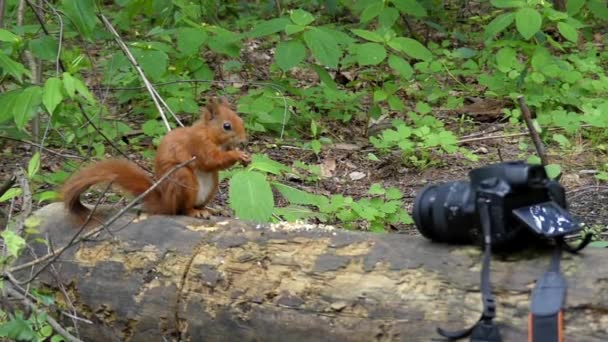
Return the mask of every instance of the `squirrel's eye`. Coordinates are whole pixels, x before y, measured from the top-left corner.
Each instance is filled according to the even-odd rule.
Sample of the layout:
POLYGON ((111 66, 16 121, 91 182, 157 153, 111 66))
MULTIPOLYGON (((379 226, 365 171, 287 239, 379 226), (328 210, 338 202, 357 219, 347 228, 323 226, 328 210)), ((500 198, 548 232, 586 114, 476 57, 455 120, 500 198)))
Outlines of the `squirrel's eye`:
POLYGON ((232 129, 230 128, 232 128, 230 123, 229 122, 225 122, 223 125, 224 130, 228 131, 232 129))

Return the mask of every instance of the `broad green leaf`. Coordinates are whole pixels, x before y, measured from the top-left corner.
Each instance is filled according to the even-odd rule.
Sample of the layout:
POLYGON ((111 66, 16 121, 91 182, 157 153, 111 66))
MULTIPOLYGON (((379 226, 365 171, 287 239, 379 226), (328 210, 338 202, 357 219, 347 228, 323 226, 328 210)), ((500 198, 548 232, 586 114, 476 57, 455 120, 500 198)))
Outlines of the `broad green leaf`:
POLYGON ((38 151, 34 153, 28 164, 28 170, 27 174, 29 178, 31 178, 39 171, 40 167, 40 154, 38 151))
POLYGON ((368 191, 368 194, 373 195, 384 195, 386 191, 382 186, 380 183, 373 183, 368 191))
POLYGON ((413 68, 411 67, 409 63, 402 58, 395 55, 390 55, 388 61, 389 66, 400 74, 404 79, 409 80, 413 76, 414 72, 413 68))
POLYGON ((545 166, 545 170, 547 174, 547 176, 551 179, 556 179, 561 173, 561 166, 557 164, 550 164, 545 166))
POLYGON ((6 73, 14 77, 18 82, 22 82, 24 74, 28 76, 32 73, 28 70, 20 63, 12 59, 8 56, 1 52, 0 53, 0 68, 6 73))
POLYGON ((520 8, 516 13, 515 17, 516 27, 518 31, 525 40, 529 39, 537 33, 541 29, 542 23, 542 17, 540 13, 536 10, 532 8, 526 7, 524 8, 520 8))
POLYGON ((374 42, 383 42, 384 40, 382 36, 376 32, 367 30, 357 29, 352 29, 351 31, 356 35, 364 39, 374 42))
POLYGON ((462 48, 459 48, 454 51, 454 55, 464 59, 468 59, 475 56, 477 53, 478 52, 470 48, 464 47, 460 47, 462 48))
POLYGON ((287 35, 292 35, 298 33, 302 31, 307 27, 303 26, 297 25, 292 25, 290 24, 285 26, 285 31, 287 35))
POLYGON ((72 23, 73 23, 84 37, 88 39, 92 38, 92 33, 98 22, 98 20, 95 14, 96 9, 94 0, 61 0, 63 10, 72 23))
POLYGON ((11 230, 6 229, 0 235, 4 239, 4 244, 11 255, 16 257, 19 256, 20 251, 25 247, 26 241, 20 236, 11 230))
POLYGON ((494 7, 499 8, 519 8, 525 6, 526 4, 524 0, 491 0, 491 3, 494 7))
POLYGON ((8 42, 11 43, 15 43, 20 41, 21 39, 19 36, 5 29, 0 29, 0 41, 8 42))
POLYGON ((383 1, 379 1, 372 4, 365 8, 361 14, 360 19, 361 22, 364 23, 368 22, 378 16, 379 16, 382 11, 383 11, 384 7, 383 1))
POLYGON ((187 27, 179 29, 177 36, 177 45, 178 49, 187 55, 191 55, 196 53, 202 45, 208 38, 208 34, 201 28, 194 28, 187 27))
POLYGON ((505 73, 510 71, 513 68, 520 64, 519 63, 516 56, 516 51, 509 47, 505 47, 498 51, 496 55, 496 59, 497 67, 500 71, 505 73))
POLYGON ((386 50, 382 45, 375 43, 365 43, 357 46, 356 51, 357 60, 358 64, 362 66, 373 65, 377 65, 385 60, 387 55, 386 50))
POLYGON ((18 89, 1 93, 0 94, 0 108, 3 108, 0 112, 0 123, 13 119, 14 108, 15 102, 18 97, 21 93, 23 89, 18 89))
POLYGON ((427 11, 423 6, 419 4, 417 0, 390 0, 395 6, 397 8, 403 13, 411 15, 419 18, 427 16, 427 11))
POLYGON ((388 96, 388 95, 385 91, 381 89, 378 89, 374 91, 373 96, 373 100, 375 103, 386 100, 388 96))
POLYGON ((274 209, 274 214, 279 216, 289 222, 294 222, 294 221, 317 217, 320 215, 324 215, 313 211, 307 207, 294 205, 292 205, 285 207, 278 207, 274 209))
POLYGON ((290 24, 290 20, 286 18, 275 18, 270 20, 264 21, 254 26, 253 29, 247 34, 251 38, 258 38, 270 35, 281 31, 285 29, 286 25, 290 24))
POLYGON ((265 172, 274 174, 279 175, 283 172, 290 171, 290 168, 285 165, 281 163, 271 159, 267 156, 263 154, 254 154, 252 157, 252 162, 249 166, 249 169, 254 170, 259 170, 265 172))
POLYGON ((309 25, 311 23, 315 20, 314 16, 309 12, 301 9, 296 9, 291 12, 290 17, 294 24, 298 25, 303 26, 309 25))
POLYGON ((35 112, 41 103, 42 91, 40 87, 36 86, 32 86, 23 90, 20 95, 16 99, 14 105, 14 120, 16 124, 18 129, 23 129, 27 123, 35 114, 35 112))
POLYGON ((133 49, 133 54, 143 70, 146 76, 154 80, 160 80, 165 73, 167 68, 168 56, 167 54, 161 51, 151 50, 133 49))
POLYGON ((491 21, 486 27, 484 34, 485 39, 493 38, 494 37, 505 29, 512 24, 515 19, 515 13, 505 13, 498 16, 491 21))
POLYGON ((55 61, 57 58, 59 46, 57 40, 50 36, 45 35, 35 39, 30 40, 29 45, 30 50, 35 56, 47 61, 55 61))
POLYGON ((75 96, 76 89, 75 84, 75 78, 69 73, 64 71, 63 76, 63 85, 65 90, 69 97, 73 99, 75 96))
POLYGON ((378 18, 378 21, 381 27, 385 28, 389 28, 393 26, 399 17, 399 11, 396 9, 392 7, 385 7, 381 12, 378 18))
POLYGON ((275 53, 275 59, 277 64, 282 70, 286 71, 292 68, 300 63, 305 59, 306 55, 306 49, 304 45, 298 40, 293 40, 289 41, 284 41, 279 43, 276 48, 275 53))
POLYGON ((566 5, 567 13, 571 16, 578 14, 587 1, 588 0, 567 0, 566 5))
POLYGON ((306 192, 293 187, 282 184, 277 182, 273 182, 272 184, 290 204, 301 205, 311 205, 319 207, 325 205, 327 201, 325 197, 318 195, 306 192))
POLYGON ((572 26, 569 24, 565 22, 559 22, 557 25, 559 31, 562 36, 568 40, 574 43, 578 42, 578 33, 576 29, 572 26))
POLYGON ((425 61, 429 61, 433 59, 433 54, 422 44, 415 39, 402 37, 398 37, 390 41, 391 47, 403 52, 413 58, 425 61))
POLYGON ((608 8, 604 0, 589 0, 587 4, 587 6, 591 13, 596 17, 603 20, 608 20, 608 8))
POLYGON ((386 199, 391 200, 395 200, 399 199, 403 197, 403 193, 397 188, 395 187, 391 187, 389 188, 388 188, 385 195, 386 199))
POLYGON ((63 99, 63 82, 59 78, 51 77, 47 79, 44 86, 42 102, 50 114, 52 115, 56 107, 60 104, 63 99))
POLYGON ((274 199, 271 187, 263 174, 253 171, 241 171, 234 174, 230 180, 229 199, 230 206, 234 211, 236 215, 239 219, 260 222, 268 222, 272 215, 274 207, 274 199))
POLYGON ((342 52, 333 36, 324 31, 317 28, 313 28, 303 33, 303 36, 306 43, 315 58, 322 64, 331 68, 337 68, 339 60, 342 54, 342 52))
POLYGON ((22 189, 20 188, 12 188, 8 190, 0 197, 0 203, 3 202, 7 201, 22 194, 22 189))

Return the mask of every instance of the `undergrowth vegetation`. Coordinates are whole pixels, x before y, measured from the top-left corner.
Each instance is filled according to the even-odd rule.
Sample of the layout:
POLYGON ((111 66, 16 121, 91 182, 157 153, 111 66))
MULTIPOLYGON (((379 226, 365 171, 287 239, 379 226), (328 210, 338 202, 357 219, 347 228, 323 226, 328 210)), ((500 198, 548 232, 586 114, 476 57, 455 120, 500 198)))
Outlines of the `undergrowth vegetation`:
MULTIPOLYGON (((121 0, 111 1, 77 0, 39 1, 6 0, 0 37, 1 92, 0 97, 0 134, 3 141, 29 141, 38 147, 23 159, 28 190, 19 183, 1 195, 0 202, 11 206, 28 192, 38 206, 56 200, 56 188, 85 161, 125 155, 149 165, 155 147, 168 129, 195 121, 206 97, 228 96, 243 118, 252 141, 263 136, 265 144, 288 145, 317 155, 348 138, 337 127, 368 141, 370 163, 379 163, 386 157, 396 155, 403 166, 415 170, 444 165, 448 154, 475 163, 478 154, 460 141, 465 113, 460 111, 471 97, 499 101, 498 119, 509 122, 508 131, 519 132, 526 128, 516 99, 522 95, 535 115, 535 126, 548 146, 563 150, 574 150, 580 140, 591 141, 595 153, 603 155, 608 147, 608 78, 605 72, 607 58, 605 30, 608 16, 605 0, 567 0, 565 11, 556 10, 550 0, 443 1, 435 0, 289 0, 259 1, 121 0), (41 163, 41 156, 54 150, 72 151, 60 164, 47 167, 41 163), (372 135, 370 128, 384 122, 384 128, 372 135), (459 115, 437 115, 449 111, 459 115), (124 44, 131 57, 119 45, 124 44)), ((298 160, 278 161, 263 153, 255 153, 252 165, 223 173, 229 188, 228 204, 238 218, 262 222, 308 220, 382 232, 389 226, 412 224, 400 188, 374 183, 362 197, 306 191, 320 181, 320 166, 298 160), (296 176, 304 187, 287 182, 296 176)), ((10 322, 0 327, 0 336, 41 341, 52 333, 44 321, 15 314, 10 322)), ((7 265, 24 250, 23 221, 16 217, 2 234, 7 249, 2 261, 7 265)), ((539 163, 532 150, 521 143, 522 158, 539 163)), ((608 165, 600 165, 597 181, 608 181, 608 165)), ((560 173, 560 165, 546 167, 553 177, 560 173)), ((26 221, 25 232, 35 229, 37 222, 26 221)))

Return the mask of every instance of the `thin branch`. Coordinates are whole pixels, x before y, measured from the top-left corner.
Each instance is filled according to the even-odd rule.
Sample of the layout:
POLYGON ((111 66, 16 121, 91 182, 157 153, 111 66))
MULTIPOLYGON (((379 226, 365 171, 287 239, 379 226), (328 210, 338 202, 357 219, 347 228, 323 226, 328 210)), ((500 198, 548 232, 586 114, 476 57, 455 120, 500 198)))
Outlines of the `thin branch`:
MULTIPOLYGON (((110 188, 113 182, 110 182, 106 187, 102 194, 98 198, 96 203, 92 209, 89 213, 85 220, 81 225, 78 231, 74 234, 70 240, 67 245, 70 246, 74 244, 74 242, 82 233, 92 219, 96 210, 100 204, 102 199, 110 188)), ((53 254, 53 257, 43 266, 37 271, 28 279, 24 281, 19 282, 20 285, 27 284, 36 278, 49 266, 61 256, 65 249, 55 253, 52 252, 48 254, 53 254)))
MULTIPOLYGON (((34 303, 26 297, 17 291, 9 284, 5 284, 4 289, 8 294, 20 300, 29 308, 33 311, 37 312, 39 314, 43 314, 34 303)), ((48 314, 46 319, 49 324, 54 330, 68 341, 71 342, 84 342, 77 338, 72 335, 67 331, 53 318, 48 314)))
POLYGON ((147 78, 144 73, 139 64, 132 54, 127 46, 122 39, 119 34, 115 29, 107 18, 102 14, 98 14, 98 16, 101 21, 114 37, 117 43, 136 70, 140 76, 143 82, 151 96, 153 101, 156 106, 163 121, 166 127, 167 131, 172 130, 170 126, 163 109, 157 97, 160 97, 147 78))
POLYGON ((192 158, 175 166, 156 181, 151 187, 135 198, 125 207, 109 219, 104 222, 101 226, 94 229, 75 240, 71 245, 67 245, 59 249, 53 253, 51 253, 26 263, 10 268, 7 272, 15 272, 35 265, 45 261, 51 258, 58 253, 62 253, 69 248, 81 241, 89 238, 97 234, 112 224, 126 212, 138 203, 142 199, 155 189, 176 171, 194 161, 197 158, 193 156, 192 158))
POLYGON ((80 156, 68 154, 63 154, 50 149, 45 147, 40 144, 27 140, 23 140, 5 136, 0 136, 0 139, 4 139, 30 145, 41 149, 51 154, 68 159, 77 159, 82 160, 86 159, 80 156))
POLYGON ((540 137, 533 124, 530 111, 526 104, 523 96, 519 96, 517 99, 519 103, 523 116, 528 128, 531 137, 533 141, 539 157, 540 157, 542 165, 548 165, 548 161, 544 146, 540 137))
POLYGON ((62 16, 61 16, 55 8, 48 0, 44 0, 45 3, 51 10, 57 18, 59 23, 59 31, 58 46, 56 60, 56 73, 59 74, 61 70, 60 63, 61 59, 60 61, 63 39, 64 25, 62 16))

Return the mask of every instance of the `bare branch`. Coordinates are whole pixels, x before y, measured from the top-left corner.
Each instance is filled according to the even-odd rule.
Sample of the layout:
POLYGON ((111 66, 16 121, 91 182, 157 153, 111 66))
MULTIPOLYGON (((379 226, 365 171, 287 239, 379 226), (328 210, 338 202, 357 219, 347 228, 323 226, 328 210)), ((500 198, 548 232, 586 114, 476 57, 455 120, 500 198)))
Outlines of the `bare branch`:
POLYGON ((170 176, 179 169, 189 164, 197 158, 192 156, 192 158, 177 165, 172 168, 155 182, 153 185, 144 192, 132 200, 130 203, 100 226, 83 235, 72 242, 72 244, 69 244, 59 249, 53 253, 50 253, 41 257, 26 263, 10 268, 7 272, 15 272, 35 265, 45 261, 51 258, 58 253, 62 253, 69 248, 81 241, 89 238, 97 234, 108 227, 142 199, 155 189, 170 176))
POLYGON ((540 157, 542 165, 546 166, 548 163, 548 161, 544 146, 540 137, 533 124, 530 111, 526 104, 523 96, 519 96, 518 100, 523 116, 528 128, 531 137, 533 141, 539 157, 540 157))
POLYGON ((84 160, 85 158, 76 155, 66 154, 60 153, 45 147, 40 144, 26 140, 22 140, 10 137, 4 136, 0 136, 0 139, 4 139, 13 141, 26 144, 37 147, 40 149, 57 156, 68 159, 77 159, 84 160))

